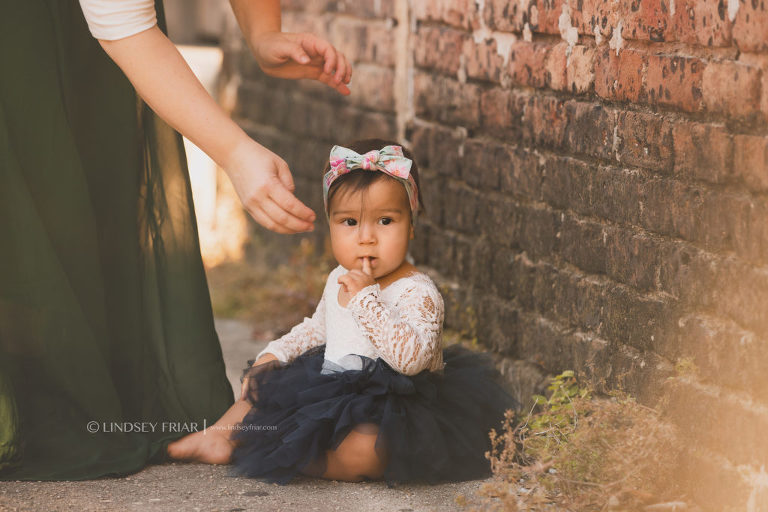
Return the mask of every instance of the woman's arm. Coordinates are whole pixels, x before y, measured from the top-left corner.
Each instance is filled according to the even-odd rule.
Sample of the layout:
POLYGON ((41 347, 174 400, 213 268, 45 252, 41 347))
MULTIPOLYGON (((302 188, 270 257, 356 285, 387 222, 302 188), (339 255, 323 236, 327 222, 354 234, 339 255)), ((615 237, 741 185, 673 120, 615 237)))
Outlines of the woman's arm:
POLYGON ((281 31, 281 13, 279 0, 230 0, 233 11, 248 45, 262 70, 269 75, 281 78, 296 79, 306 78, 320 81, 346 95, 350 93, 347 85, 350 81, 352 71, 345 57, 326 41, 309 33, 285 33, 281 31))
POLYGON ((232 181, 244 205, 254 219, 269 229, 282 233, 290 233, 311 230, 315 214, 293 195, 293 182, 286 163, 276 155, 254 141, 233 121, 225 113, 205 90, 174 45, 156 26, 120 40, 100 40, 102 47, 124 72, 139 94, 158 115, 198 146, 225 170, 232 181))

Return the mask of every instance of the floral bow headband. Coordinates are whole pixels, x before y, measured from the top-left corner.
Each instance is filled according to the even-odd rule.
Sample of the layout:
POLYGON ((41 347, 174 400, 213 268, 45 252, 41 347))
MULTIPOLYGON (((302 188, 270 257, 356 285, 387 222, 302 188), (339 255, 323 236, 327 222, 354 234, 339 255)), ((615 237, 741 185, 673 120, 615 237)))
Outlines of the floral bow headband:
POLYGON ((331 170, 325 174, 323 182, 323 194, 326 213, 328 213, 328 193, 331 186, 339 177, 356 169, 380 171, 396 179, 403 184, 408 195, 412 216, 414 224, 419 207, 418 198, 418 188, 414 179, 410 172, 412 161, 403 155, 402 146, 390 145, 378 150, 373 150, 361 155, 345 147, 335 146, 331 149, 329 161, 331 170))

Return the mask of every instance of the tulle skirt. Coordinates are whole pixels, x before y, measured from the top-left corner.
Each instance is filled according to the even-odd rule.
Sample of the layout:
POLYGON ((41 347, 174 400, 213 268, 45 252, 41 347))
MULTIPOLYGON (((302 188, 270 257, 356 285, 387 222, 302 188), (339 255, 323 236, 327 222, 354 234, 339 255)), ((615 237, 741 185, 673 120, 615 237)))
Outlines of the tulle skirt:
POLYGON ((458 345, 452 345, 444 350, 445 369, 441 372, 424 371, 414 376, 406 376, 395 371, 380 358, 375 360, 361 356, 362 369, 322 373, 325 345, 309 350, 287 365, 275 362, 244 370, 244 377, 249 377, 249 398, 253 406, 233 436, 238 443, 233 456, 235 473, 285 485, 299 473, 314 474, 308 469, 322 466, 326 451, 336 449, 348 434, 359 426, 377 425, 376 453, 386 462, 384 478, 390 485, 402 482, 426 482, 430 483, 479 479, 490 475, 490 464, 484 455, 490 448, 489 430, 499 429, 506 409, 517 409, 518 403, 502 386, 500 377, 487 354, 474 352, 458 345))

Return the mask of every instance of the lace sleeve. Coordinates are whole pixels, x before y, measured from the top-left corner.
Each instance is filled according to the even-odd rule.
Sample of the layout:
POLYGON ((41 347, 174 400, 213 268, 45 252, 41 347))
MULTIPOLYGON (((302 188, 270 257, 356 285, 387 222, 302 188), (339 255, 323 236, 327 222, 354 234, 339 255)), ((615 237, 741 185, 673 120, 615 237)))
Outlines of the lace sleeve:
POLYGON ((264 353, 270 353, 276 356, 278 360, 284 363, 288 363, 309 349, 325 343, 325 297, 323 296, 311 318, 305 318, 303 322, 293 327, 290 332, 278 339, 270 342, 256 357, 257 361, 264 353))
POLYGON ((360 328, 377 350, 380 356, 394 369, 406 375, 414 375, 429 367, 437 351, 441 349, 440 345, 443 317, 443 301, 439 292, 430 281, 426 282, 420 279, 413 279, 402 293, 395 308, 388 306, 380 298, 380 285, 374 285, 364 288, 351 299, 347 307, 351 310, 360 328))

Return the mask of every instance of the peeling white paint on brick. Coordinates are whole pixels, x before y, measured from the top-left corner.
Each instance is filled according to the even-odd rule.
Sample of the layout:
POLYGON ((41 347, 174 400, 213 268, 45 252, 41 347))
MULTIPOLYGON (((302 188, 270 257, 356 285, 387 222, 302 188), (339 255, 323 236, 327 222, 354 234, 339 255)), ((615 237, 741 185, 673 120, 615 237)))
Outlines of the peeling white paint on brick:
POLYGON ((603 43, 603 36, 600 30, 600 29, 599 25, 595 25, 593 29, 593 32, 595 37, 595 41, 596 45, 599 45, 603 43))
POLYGON ((609 47, 616 51, 616 55, 618 56, 620 50, 623 46, 624 41, 622 37, 623 20, 619 20, 618 25, 613 29, 613 33, 611 38, 609 42, 609 47))
POLYGON ((728 0, 728 16, 730 21, 732 22, 735 20, 740 4, 739 0, 728 0))
POLYGON ((568 3, 566 1, 562 7, 562 11, 558 21, 558 27, 562 39, 569 44, 568 54, 569 56, 573 47, 578 41, 578 29, 572 25, 571 14, 571 9, 568 3))
POLYGON ((526 22, 523 29, 523 39, 528 42, 532 42, 532 31, 531 31, 529 23, 526 22))
POLYGON ((558 19, 558 27, 561 37, 568 45, 566 52, 566 67, 570 65, 570 59, 574 46, 578 41, 578 29, 574 26, 572 26, 571 13, 571 9, 567 0, 562 7, 562 11, 558 19))
POLYGON ((511 52, 511 48, 518 39, 514 34, 492 31, 486 27, 484 22, 481 27, 473 31, 472 36, 474 43, 479 45, 491 40, 495 41, 496 45, 496 53, 504 59, 504 65, 508 63, 511 52))
POLYGON ((467 78, 466 65, 466 58, 464 54, 459 56, 459 67, 457 73, 457 80, 462 84, 466 83, 467 78))
MULTIPOLYGON (((488 28, 483 17, 479 17, 480 27, 472 31, 472 37, 475 44, 482 44, 490 40, 495 41, 497 54, 503 58, 503 62, 505 66, 508 64, 512 46, 517 40, 515 34, 492 31, 488 28)), ((478 12, 482 13, 485 5, 485 0, 475 0, 478 12)))

